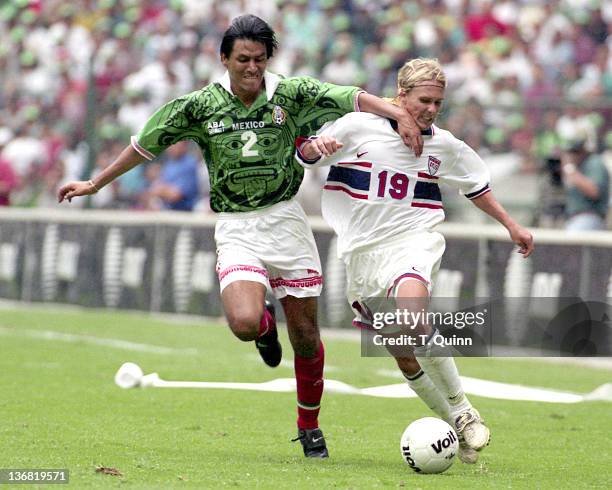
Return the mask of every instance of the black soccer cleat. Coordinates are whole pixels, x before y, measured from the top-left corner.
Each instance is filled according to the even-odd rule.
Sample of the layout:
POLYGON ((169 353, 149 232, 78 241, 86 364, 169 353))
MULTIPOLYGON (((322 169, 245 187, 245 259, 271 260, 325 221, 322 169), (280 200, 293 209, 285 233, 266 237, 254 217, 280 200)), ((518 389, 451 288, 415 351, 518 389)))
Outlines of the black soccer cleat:
POLYGON ((305 457, 312 458, 328 458, 329 454, 327 449, 326 444, 322 431, 318 428, 314 429, 299 429, 298 433, 298 437, 291 441, 294 442, 299 440, 302 444, 305 457))
POLYGON ((275 316, 275 308, 273 304, 267 301, 266 300, 265 305, 266 310, 270 313, 273 319, 272 325, 270 325, 268 332, 259 338, 255 340, 256 346, 265 364, 271 367, 275 367, 279 365, 282 358, 282 347, 278 339, 275 316))

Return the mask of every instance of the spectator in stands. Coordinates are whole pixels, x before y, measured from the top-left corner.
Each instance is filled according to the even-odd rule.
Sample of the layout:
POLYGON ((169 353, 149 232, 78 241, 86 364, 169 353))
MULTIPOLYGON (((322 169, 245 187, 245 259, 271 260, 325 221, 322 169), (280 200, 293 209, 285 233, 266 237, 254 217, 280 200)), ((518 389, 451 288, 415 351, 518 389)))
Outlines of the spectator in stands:
POLYGON ((14 136, 6 143, 1 152, 2 157, 11 163, 13 170, 23 183, 32 183, 38 169, 46 160, 46 149, 44 143, 36 136, 39 136, 39 127, 35 125, 32 120, 20 126, 15 132, 14 136))
POLYGON ((606 218, 609 202, 609 175, 600 155, 589 152, 586 148, 586 137, 578 137, 567 143, 561 156, 561 174, 566 190, 566 213, 568 218, 565 227, 569 231, 602 230, 606 228, 606 218))
POLYGON ((10 196, 13 190, 19 187, 19 179, 14 171, 10 162, 6 159, 2 157, 2 150, 6 142, 12 137, 9 129, 5 128, 0 128, 0 206, 10 206, 10 196))
MULTIPOLYGON (((474 7, 474 11, 471 12, 465 17, 464 24, 465 33, 470 41, 479 41, 483 39, 505 34, 510 30, 509 27, 499 20, 496 16, 493 10, 493 0, 484 0, 474 7)), ((469 1, 465 4, 469 6, 469 1)))
POLYGON ((164 209, 183 211, 192 211, 200 196, 198 172, 198 159, 189 150, 189 141, 181 141, 167 148, 165 158, 161 166, 158 178, 154 180, 145 192, 150 207, 155 207, 156 201, 164 209))
POLYGON ((57 202, 57 191, 64 177, 64 165, 61 160, 49 168, 47 172, 40 176, 40 181, 38 185, 39 190, 33 202, 37 207, 50 208, 60 206, 57 202))

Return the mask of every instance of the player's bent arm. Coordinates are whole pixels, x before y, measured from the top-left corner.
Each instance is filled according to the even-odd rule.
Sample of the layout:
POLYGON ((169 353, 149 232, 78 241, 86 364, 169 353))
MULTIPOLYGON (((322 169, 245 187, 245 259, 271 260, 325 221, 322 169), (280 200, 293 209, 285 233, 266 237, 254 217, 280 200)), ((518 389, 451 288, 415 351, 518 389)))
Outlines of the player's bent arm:
POLYGON ((522 254, 525 258, 532 254, 534 248, 533 237, 529 231, 516 223, 503 207, 495 198, 490 190, 489 191, 471 200, 477 207, 496 220, 507 229, 513 242, 519 246, 518 252, 522 254))
POLYGON ((345 145, 340 141, 349 137, 351 125, 350 121, 360 114, 352 112, 332 122, 327 123, 314 135, 307 138, 299 138, 296 142, 296 149, 295 158, 300 165, 305 168, 312 168, 333 165, 338 157, 344 153, 342 149, 345 145))
POLYGON ((378 97, 362 91, 358 96, 358 103, 360 111, 373 113, 378 115, 396 120, 398 124, 398 131, 404 143, 412 149, 417 157, 421 155, 423 148, 423 140, 420 129, 411 115, 400 107, 385 101, 378 97))
POLYGON ((333 136, 321 135, 322 136, 307 140, 301 148, 302 155, 306 160, 313 161, 317 161, 322 157, 330 156, 340 150, 344 145, 333 136))
POLYGON ((332 136, 324 135, 318 135, 310 138, 298 144, 295 156, 296 161, 303 167, 307 169, 332 165, 336 163, 339 157, 344 153, 340 150, 345 146, 339 140, 332 136))
POLYGON ((138 152, 129 144, 112 163, 93 179, 86 181, 76 181, 70 182, 61 187, 58 193, 58 203, 66 199, 69 201, 74 197, 94 194, 106 185, 147 159, 138 152))

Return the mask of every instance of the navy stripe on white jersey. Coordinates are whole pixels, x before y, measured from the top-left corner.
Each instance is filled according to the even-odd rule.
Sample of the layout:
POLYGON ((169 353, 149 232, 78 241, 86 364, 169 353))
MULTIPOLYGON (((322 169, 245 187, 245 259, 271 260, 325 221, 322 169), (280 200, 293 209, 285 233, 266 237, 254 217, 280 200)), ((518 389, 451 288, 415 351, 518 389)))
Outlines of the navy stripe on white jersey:
POLYGON ((371 176, 370 171, 359 170, 346 166, 339 166, 331 166, 327 179, 327 184, 345 184, 355 190, 369 192, 371 176))
POLYGON ((437 183, 430 182, 418 181, 415 186, 414 192, 414 196, 413 200, 424 200, 433 201, 441 205, 442 201, 442 197, 440 189, 437 183))

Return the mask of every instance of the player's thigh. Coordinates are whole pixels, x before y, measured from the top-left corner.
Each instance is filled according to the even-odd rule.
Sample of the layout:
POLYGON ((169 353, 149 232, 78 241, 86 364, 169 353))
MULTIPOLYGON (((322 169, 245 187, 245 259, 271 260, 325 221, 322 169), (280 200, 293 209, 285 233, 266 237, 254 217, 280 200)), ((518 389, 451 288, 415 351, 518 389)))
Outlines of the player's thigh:
POLYGON ((268 279, 268 272, 261 260, 254 256, 250 250, 244 248, 237 244, 223 246, 218 248, 217 269, 220 285, 222 304, 230 327, 237 336, 244 340, 249 340, 257 333, 264 306, 265 294, 269 286, 268 279))
POLYGON ((260 320, 263 314, 266 289, 265 285, 258 282, 243 280, 238 280, 230 283, 225 287, 221 295, 224 310, 230 326, 233 330, 238 332, 258 330, 260 320))

